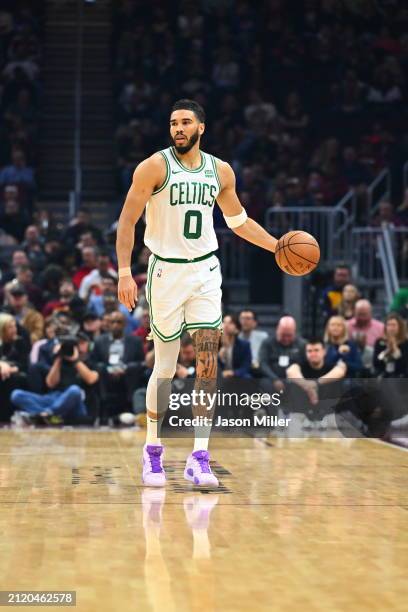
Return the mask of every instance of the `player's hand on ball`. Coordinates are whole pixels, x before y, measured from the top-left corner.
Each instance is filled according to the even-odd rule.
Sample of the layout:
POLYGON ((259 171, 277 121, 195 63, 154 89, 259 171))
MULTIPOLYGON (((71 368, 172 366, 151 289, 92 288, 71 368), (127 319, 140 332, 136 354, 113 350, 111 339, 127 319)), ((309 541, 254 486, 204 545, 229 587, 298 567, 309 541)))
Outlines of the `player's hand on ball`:
POLYGON ((137 286, 132 276, 127 276, 119 278, 118 285, 118 298, 121 304, 123 304, 130 312, 135 308, 137 300, 137 286))

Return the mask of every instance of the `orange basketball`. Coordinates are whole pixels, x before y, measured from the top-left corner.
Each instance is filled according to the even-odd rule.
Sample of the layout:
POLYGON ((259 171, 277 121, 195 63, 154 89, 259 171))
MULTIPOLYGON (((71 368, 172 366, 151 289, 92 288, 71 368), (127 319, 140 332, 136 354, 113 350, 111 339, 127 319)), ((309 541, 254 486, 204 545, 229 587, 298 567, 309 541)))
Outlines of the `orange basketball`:
POLYGON ((278 241, 275 253, 276 262, 281 269, 289 275, 298 276, 306 275, 314 270, 318 264, 320 257, 320 250, 319 245, 314 237, 309 233, 302 231, 290 231, 282 236, 278 241))

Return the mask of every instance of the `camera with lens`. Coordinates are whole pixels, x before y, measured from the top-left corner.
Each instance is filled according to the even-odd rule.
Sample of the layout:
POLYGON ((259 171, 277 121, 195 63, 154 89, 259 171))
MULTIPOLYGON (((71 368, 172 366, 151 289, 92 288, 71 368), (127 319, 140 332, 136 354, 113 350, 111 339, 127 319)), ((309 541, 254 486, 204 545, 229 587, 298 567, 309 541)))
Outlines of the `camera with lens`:
POLYGON ((63 358, 69 358, 73 356, 75 348, 78 346, 78 341, 76 337, 67 335, 59 337, 60 347, 57 356, 63 358))

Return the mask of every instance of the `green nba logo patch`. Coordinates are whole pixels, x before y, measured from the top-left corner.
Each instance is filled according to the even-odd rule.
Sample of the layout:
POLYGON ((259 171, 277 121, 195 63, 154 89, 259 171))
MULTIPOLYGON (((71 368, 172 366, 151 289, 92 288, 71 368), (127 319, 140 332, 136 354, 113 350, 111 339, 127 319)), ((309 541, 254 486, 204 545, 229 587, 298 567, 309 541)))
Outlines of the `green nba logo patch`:
POLYGON ((213 177, 214 175, 214 174, 213 170, 205 170, 205 176, 208 177, 213 177))

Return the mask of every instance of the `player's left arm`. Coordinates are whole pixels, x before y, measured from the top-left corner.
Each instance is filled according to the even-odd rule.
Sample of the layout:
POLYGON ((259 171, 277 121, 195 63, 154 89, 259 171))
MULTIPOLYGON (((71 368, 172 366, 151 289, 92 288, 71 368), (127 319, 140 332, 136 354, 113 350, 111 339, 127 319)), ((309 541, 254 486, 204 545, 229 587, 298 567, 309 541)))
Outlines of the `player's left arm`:
POLYGON ((217 202, 221 209, 227 224, 234 233, 249 242, 274 253, 276 248, 277 240, 271 235, 255 221, 247 216, 245 211, 240 202, 236 192, 236 183, 234 171, 228 163, 217 161, 217 167, 221 185, 221 190, 217 198, 217 202))

